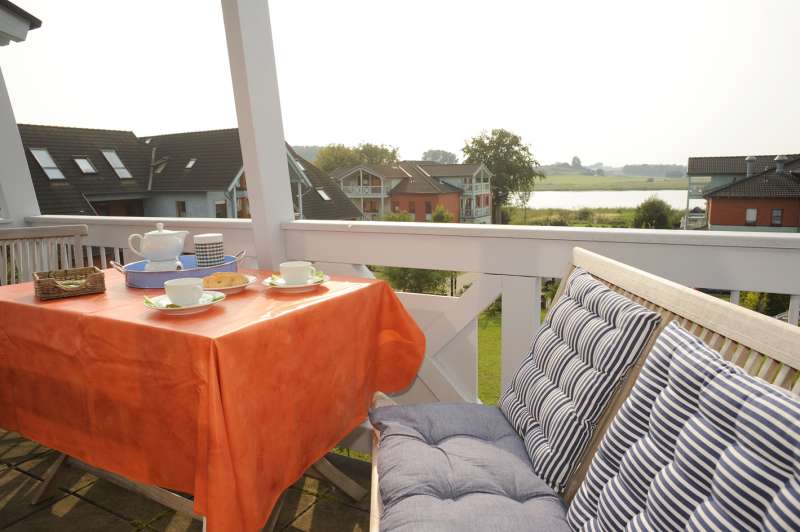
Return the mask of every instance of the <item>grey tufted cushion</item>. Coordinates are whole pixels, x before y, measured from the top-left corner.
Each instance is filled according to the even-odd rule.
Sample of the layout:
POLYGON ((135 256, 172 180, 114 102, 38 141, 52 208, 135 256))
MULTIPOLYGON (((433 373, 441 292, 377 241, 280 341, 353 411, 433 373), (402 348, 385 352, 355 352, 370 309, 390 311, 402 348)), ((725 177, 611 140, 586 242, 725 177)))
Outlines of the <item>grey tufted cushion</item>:
POLYGON ((531 350, 500 399, 501 410, 523 438, 536 473, 556 490, 561 491, 594 432, 597 423, 621 379, 641 354, 660 320, 657 314, 613 291, 581 268, 576 268, 566 280, 563 295, 554 303, 534 341, 531 350))
POLYGON ((375 408, 370 414, 371 423, 381 432, 379 461, 380 493, 384 508, 381 520, 381 530, 396 532, 442 532, 446 531, 481 532, 519 530, 568 531, 563 505, 552 489, 534 474, 522 440, 496 407, 480 405, 435 403, 422 405, 375 408))
POLYGON ((661 334, 628 398, 614 419, 569 510, 569 521, 575 531, 609 530, 767 530, 771 531, 800 530, 800 400, 760 379, 748 375, 673 322, 661 334))

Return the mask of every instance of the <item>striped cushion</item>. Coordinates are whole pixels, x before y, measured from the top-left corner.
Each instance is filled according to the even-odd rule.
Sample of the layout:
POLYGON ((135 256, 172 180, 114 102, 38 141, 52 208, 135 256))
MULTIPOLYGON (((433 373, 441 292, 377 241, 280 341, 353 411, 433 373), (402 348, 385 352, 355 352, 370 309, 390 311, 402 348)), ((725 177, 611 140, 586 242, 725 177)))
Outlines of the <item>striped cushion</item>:
POLYGON ((573 530, 800 530, 800 400, 757 378, 748 375, 673 322, 661 334, 631 393, 612 423, 592 463, 587 476, 569 510, 568 519, 573 530))
POLYGON ((614 390, 623 376, 639 356, 660 319, 658 315, 614 292, 582 269, 576 268, 568 278, 563 295, 552 307, 533 342, 531 350, 500 399, 501 410, 523 439, 536 473, 555 490, 562 491, 570 473, 574 468, 614 390))

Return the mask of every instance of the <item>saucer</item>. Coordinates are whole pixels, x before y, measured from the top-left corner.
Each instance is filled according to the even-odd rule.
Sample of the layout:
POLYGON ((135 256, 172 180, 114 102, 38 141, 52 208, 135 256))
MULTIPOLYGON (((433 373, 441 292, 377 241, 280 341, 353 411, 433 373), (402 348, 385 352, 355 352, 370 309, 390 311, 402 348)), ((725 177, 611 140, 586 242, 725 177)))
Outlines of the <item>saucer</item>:
POLYGON ((168 315, 175 315, 177 316, 194 314, 205 311, 215 304, 224 300, 226 295, 218 291, 204 291, 197 304, 188 306, 172 306, 167 294, 151 297, 144 296, 144 305, 149 308, 156 310, 168 315))
POLYGON ((284 279, 277 275, 274 275, 264 280, 262 284, 267 287, 283 292, 292 293, 298 293, 311 291, 316 289, 324 283, 330 280, 329 276, 319 272, 319 274, 309 279, 304 283, 288 284, 284 279))

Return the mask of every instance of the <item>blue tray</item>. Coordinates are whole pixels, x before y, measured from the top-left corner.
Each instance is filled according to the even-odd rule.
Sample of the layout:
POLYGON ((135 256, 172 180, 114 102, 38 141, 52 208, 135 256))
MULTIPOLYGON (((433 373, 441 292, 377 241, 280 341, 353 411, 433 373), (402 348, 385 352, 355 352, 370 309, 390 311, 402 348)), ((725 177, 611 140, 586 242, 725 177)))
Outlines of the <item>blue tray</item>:
POLYGON ((225 255, 223 264, 217 266, 200 268, 196 266, 196 255, 183 255, 179 257, 183 269, 172 271, 145 271, 147 260, 130 263, 123 266, 116 262, 110 261, 113 267, 125 275, 127 287, 136 288, 163 288, 164 282, 172 279, 190 277, 204 277, 217 272, 238 272, 238 262, 244 258, 245 251, 241 251, 235 255, 225 255))

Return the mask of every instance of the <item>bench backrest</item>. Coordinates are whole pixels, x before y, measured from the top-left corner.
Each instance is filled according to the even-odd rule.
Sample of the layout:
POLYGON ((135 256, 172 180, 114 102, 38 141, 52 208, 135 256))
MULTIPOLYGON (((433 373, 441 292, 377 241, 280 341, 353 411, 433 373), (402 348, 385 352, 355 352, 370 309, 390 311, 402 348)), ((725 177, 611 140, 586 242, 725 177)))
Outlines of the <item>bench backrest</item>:
MULTIPOLYGON (((565 501, 571 501, 586 476, 591 460, 600 444, 614 415, 628 396, 655 339, 667 324, 674 320, 717 351, 726 359, 741 367, 749 373, 800 396, 800 328, 755 312, 580 248, 574 248, 572 267, 581 267, 619 293, 662 315, 662 322, 651 338, 650 344, 622 382, 600 421, 576 469, 570 477, 564 493, 565 501)), ((562 294, 560 288, 556 298, 562 294)))
POLYGON ((0 285, 13 284, 32 280, 33 272, 76 267, 82 267, 86 265, 83 248, 83 238, 88 235, 88 225, 65 225, 63 226, 31 227, 0 229, 0 285))

